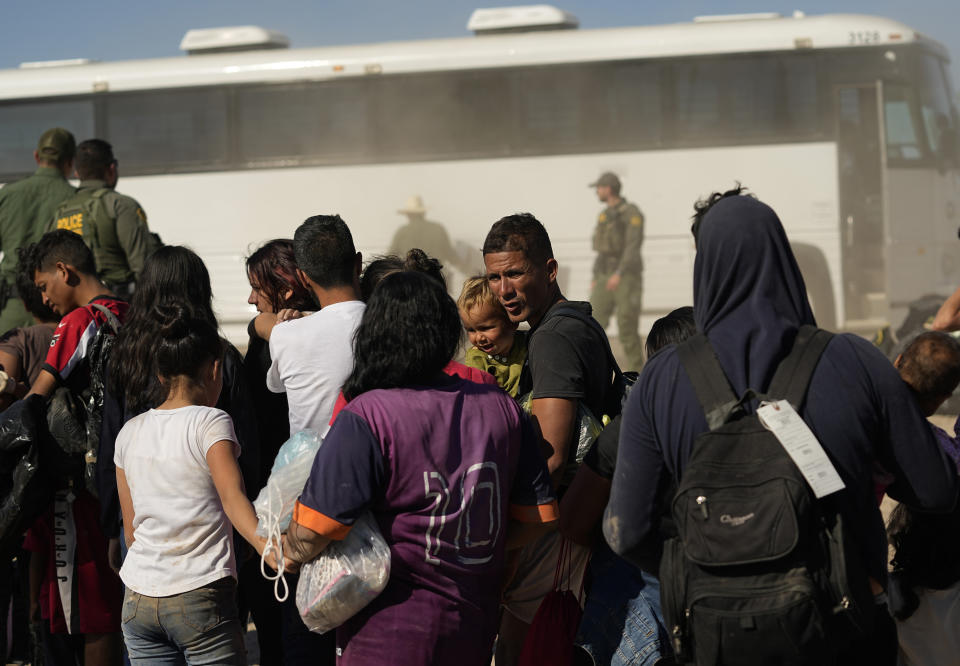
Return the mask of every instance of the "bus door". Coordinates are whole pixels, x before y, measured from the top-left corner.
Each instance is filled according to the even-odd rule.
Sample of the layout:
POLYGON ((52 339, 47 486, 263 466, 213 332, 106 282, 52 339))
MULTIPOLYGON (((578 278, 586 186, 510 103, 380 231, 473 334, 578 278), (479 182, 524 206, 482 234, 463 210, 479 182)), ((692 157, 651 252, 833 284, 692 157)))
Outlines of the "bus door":
POLYGON ((885 291, 883 169, 882 142, 879 105, 880 92, 876 84, 836 85, 835 94, 839 190, 839 202, 842 273, 844 284, 845 319, 849 328, 851 320, 858 322, 884 316, 882 312, 877 312, 877 303, 883 304, 885 291))
POLYGON ((917 64, 916 74, 909 83, 884 82, 882 88, 882 115, 885 139, 884 162, 884 189, 886 212, 887 295, 890 307, 890 321, 896 329, 903 320, 911 303, 930 293, 945 297, 960 285, 960 241, 957 236, 960 219, 960 177, 956 131, 957 116, 952 104, 946 75, 938 58, 924 53, 917 64))

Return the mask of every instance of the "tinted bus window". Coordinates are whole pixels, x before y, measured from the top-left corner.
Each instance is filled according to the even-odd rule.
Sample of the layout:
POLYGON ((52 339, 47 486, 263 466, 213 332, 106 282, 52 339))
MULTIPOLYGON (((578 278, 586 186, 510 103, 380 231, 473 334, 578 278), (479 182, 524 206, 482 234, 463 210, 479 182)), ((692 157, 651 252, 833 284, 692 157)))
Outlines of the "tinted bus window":
POLYGON ((888 83, 884 88, 884 116, 887 159, 891 165, 908 166, 923 160, 924 150, 921 142, 918 119, 914 110, 915 106, 912 93, 907 87, 888 83))
POLYGON ((514 99, 510 92, 506 71, 499 70, 448 74, 458 104, 456 112, 459 120, 456 135, 457 153, 463 156, 504 156, 510 153, 512 143, 514 115, 513 110, 514 99))
POLYGON ((220 89, 176 90, 153 93, 110 95, 106 100, 106 138, 113 144, 116 155, 125 168, 136 173, 152 173, 210 167, 228 164, 227 89, 220 89))
POLYGON ((263 163, 305 160, 352 162, 369 153, 368 91, 364 81, 337 81, 311 84, 264 86, 238 89, 235 97, 239 159, 243 163, 254 165, 263 163))
POLYGON ((462 119, 453 81, 450 77, 432 75, 421 75, 384 78, 374 81, 375 89, 372 105, 376 112, 375 121, 371 129, 376 137, 376 157, 404 159, 428 159, 454 155, 458 152, 456 139, 462 119))
POLYGON ((590 146, 591 120, 587 110, 596 104, 596 97, 599 92, 590 84, 595 83, 583 68, 563 67, 551 67, 522 70, 512 76, 512 91, 515 101, 515 152, 519 154, 542 154, 561 153, 590 146))
POLYGON ((72 132, 77 142, 94 137, 94 114, 92 101, 88 99, 48 101, 42 102, 14 102, 0 106, 0 175, 24 175, 37 169, 32 155, 43 132, 53 127, 63 127, 72 132))
POLYGON ((782 90, 783 115, 784 119, 783 131, 792 136, 800 136, 818 134, 821 130, 821 105, 818 82, 817 61, 812 57, 798 57, 781 60, 780 71, 782 90))
POLYGON ((773 142, 812 138, 821 132, 816 62, 812 59, 793 59, 764 54, 748 58, 712 59, 692 59, 677 63, 671 68, 675 114, 674 139, 678 145, 773 142))
POLYGON ((606 72, 603 88, 597 99, 587 103, 591 108, 587 111, 588 121, 605 130, 606 136, 605 143, 616 149, 654 147, 663 144, 663 120, 661 88, 662 84, 661 73, 664 67, 657 63, 628 63, 599 66, 598 71, 606 72))

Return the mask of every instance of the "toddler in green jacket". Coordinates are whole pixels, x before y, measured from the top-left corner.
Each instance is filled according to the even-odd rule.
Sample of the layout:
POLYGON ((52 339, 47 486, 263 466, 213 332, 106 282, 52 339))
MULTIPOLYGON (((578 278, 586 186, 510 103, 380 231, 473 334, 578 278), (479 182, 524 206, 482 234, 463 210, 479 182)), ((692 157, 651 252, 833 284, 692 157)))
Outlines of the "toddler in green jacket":
POLYGON ((513 397, 517 397, 521 372, 527 355, 527 343, 526 334, 517 330, 517 323, 511 322, 506 312, 489 286, 484 276, 475 276, 466 280, 457 302, 462 322, 472 346, 466 351, 465 364, 492 374, 503 389, 513 397))

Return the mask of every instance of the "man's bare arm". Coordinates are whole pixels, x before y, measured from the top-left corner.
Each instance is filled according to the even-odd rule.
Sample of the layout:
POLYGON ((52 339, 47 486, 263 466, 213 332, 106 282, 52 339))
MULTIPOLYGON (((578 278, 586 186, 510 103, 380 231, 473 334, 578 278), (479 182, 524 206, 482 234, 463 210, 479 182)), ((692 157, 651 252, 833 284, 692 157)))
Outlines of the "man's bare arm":
POLYGON ((573 439, 578 403, 576 399, 558 398, 542 398, 532 400, 531 414, 533 422, 540 430, 544 455, 553 484, 556 489, 561 479, 573 439))
POLYGON ((304 563, 308 562, 315 558, 330 544, 331 540, 296 522, 296 520, 292 520, 284 537, 284 555, 295 562, 304 563))

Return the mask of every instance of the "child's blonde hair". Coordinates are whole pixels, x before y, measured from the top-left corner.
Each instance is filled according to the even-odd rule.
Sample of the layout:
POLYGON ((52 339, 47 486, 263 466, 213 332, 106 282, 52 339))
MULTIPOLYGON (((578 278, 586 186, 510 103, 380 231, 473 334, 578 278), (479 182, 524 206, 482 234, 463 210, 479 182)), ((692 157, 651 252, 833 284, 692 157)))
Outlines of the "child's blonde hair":
POLYGON ((502 315, 504 319, 508 319, 508 315, 499 300, 490 287, 485 276, 474 276, 469 278, 464 282, 461 293, 457 301, 457 306, 463 313, 468 314, 474 308, 483 305, 489 305, 493 307, 502 315))

